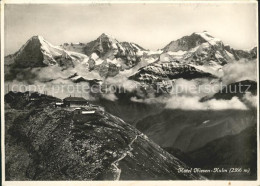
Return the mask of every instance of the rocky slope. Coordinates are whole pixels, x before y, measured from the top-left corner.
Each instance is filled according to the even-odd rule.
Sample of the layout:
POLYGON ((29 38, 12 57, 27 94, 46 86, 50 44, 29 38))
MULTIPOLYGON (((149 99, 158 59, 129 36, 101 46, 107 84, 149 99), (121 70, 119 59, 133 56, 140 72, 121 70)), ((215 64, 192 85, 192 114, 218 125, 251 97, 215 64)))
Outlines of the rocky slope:
POLYGON ((55 108, 53 104, 55 100, 48 100, 45 98, 39 98, 36 106, 33 100, 22 100, 27 96, 22 93, 10 93, 5 96, 6 116, 6 172, 7 180, 153 180, 199 179, 203 179, 201 175, 190 173, 178 173, 178 168, 188 168, 186 165, 162 149, 143 134, 122 120, 106 112, 104 113, 86 117, 77 115, 71 108, 55 108), (17 96, 18 103, 13 103, 11 97, 17 96))
POLYGON ((250 169, 250 172, 247 173, 243 171, 238 173, 233 173, 229 176, 224 173, 204 175, 213 179, 235 179, 239 180, 242 176, 245 179, 255 180, 257 177, 257 133, 256 122, 254 125, 247 128, 235 135, 229 135, 219 139, 217 139, 196 150, 189 153, 191 163, 190 165, 194 167, 211 168, 217 167, 230 168, 230 167, 246 169, 250 169))
POLYGON ((208 178, 216 180, 241 180, 241 178, 251 180, 255 180, 257 176, 257 152, 256 148, 257 144, 257 139, 256 135, 257 133, 256 124, 253 126, 251 126, 243 130, 239 133, 234 135, 228 135, 222 138, 217 139, 212 141, 208 143, 204 146, 196 150, 185 153, 175 148, 169 147, 164 149, 174 155, 181 160, 185 162, 192 167, 199 167, 205 170, 209 169, 214 170, 214 168, 220 168, 217 172, 213 173, 212 172, 203 174, 208 178), (238 172, 232 172, 228 174, 224 172, 222 172, 222 168, 229 171, 231 167, 232 168, 237 168, 238 172), (244 172, 244 170, 249 170, 248 172, 244 172))
POLYGON ((181 78, 185 79, 206 78, 214 78, 214 75, 211 74, 198 69, 192 66, 186 64, 182 64, 178 61, 171 61, 169 62, 156 62, 146 66, 140 69, 137 73, 130 77, 128 78, 141 82, 149 83, 153 83, 160 82, 175 79, 181 78))
POLYGON ((232 54, 236 60, 242 59, 243 58, 251 60, 252 59, 256 59, 257 57, 257 47, 255 47, 249 50, 239 50, 231 48, 229 45, 225 45, 225 50, 232 54))
POLYGON ((228 110, 216 111, 212 110, 206 111, 168 110, 165 110, 158 114, 151 115, 139 121, 136 125, 137 129, 138 129, 158 144, 163 147, 170 147, 179 149, 184 152, 192 151, 199 148, 212 141, 223 137, 227 135, 234 135, 239 133, 246 128, 252 126, 256 121, 256 113, 255 109, 251 110, 228 110))

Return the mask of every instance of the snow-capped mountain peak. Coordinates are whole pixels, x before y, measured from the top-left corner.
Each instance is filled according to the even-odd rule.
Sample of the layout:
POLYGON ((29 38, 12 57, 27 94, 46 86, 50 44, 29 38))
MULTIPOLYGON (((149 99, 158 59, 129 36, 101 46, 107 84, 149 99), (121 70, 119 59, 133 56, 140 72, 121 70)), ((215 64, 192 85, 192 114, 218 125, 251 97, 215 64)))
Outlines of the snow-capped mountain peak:
POLYGON ((209 32, 205 31, 201 32, 197 32, 193 33, 196 34, 200 36, 204 39, 211 44, 216 44, 217 42, 221 42, 221 40, 212 36, 209 32))
POLYGON ((99 37, 99 38, 103 38, 106 37, 107 38, 111 38, 115 39, 115 37, 110 35, 106 33, 102 33, 99 37))
POLYGON ((214 45, 223 44, 221 40, 212 36, 209 32, 205 31, 201 32, 196 32, 193 34, 199 35, 201 37, 211 45, 214 45))
POLYGON ((7 63, 12 64, 14 63, 17 67, 42 67, 52 65, 58 65, 65 68, 70 66, 74 66, 74 62, 81 62, 89 58, 85 55, 74 52, 67 51, 63 49, 59 46, 56 46, 47 41, 43 36, 37 35, 32 37, 14 54, 9 58, 10 62, 7 63))
POLYGON ((222 69, 222 66, 232 61, 242 59, 240 58, 252 59, 256 58, 257 54, 256 53, 256 48, 248 51, 244 50, 236 50, 232 48, 228 45, 226 45, 219 39, 215 37, 207 31, 201 32, 195 32, 188 36, 185 36, 181 38, 171 42, 163 48, 163 52, 160 56, 160 61, 168 62, 172 61, 177 60, 184 64, 189 64, 198 68, 206 70, 206 71, 214 74, 214 72, 219 73, 219 69, 222 69))
POLYGON ((85 44, 84 49, 83 48, 84 53, 90 56, 89 65, 90 70, 98 70, 101 76, 106 77, 108 73, 115 75, 120 71, 118 70, 123 70, 131 68, 135 66, 140 62, 143 55, 143 51, 146 51, 142 47, 134 43, 128 42, 120 42, 112 36, 107 34, 103 33, 97 39, 85 44))

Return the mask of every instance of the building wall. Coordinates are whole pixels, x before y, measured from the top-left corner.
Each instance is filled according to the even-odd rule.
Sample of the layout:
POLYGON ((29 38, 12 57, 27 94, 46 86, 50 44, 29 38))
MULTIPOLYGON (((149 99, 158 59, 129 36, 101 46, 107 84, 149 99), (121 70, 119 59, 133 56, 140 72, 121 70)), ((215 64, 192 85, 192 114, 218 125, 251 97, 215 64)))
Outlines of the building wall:
POLYGON ((70 101, 64 101, 64 104, 69 106, 72 107, 86 106, 89 105, 88 102, 84 102, 70 101))

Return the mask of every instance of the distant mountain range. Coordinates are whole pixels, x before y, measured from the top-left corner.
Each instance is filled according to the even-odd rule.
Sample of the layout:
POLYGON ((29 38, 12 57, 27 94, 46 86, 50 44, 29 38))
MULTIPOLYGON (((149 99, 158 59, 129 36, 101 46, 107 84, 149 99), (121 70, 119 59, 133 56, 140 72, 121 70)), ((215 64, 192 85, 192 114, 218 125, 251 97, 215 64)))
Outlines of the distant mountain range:
POLYGON ((171 41, 168 45, 157 51, 151 51, 144 48, 137 44, 129 42, 120 42, 115 38, 104 33, 94 40, 88 43, 65 43, 59 46, 55 46, 46 40, 41 36, 34 36, 27 41, 16 53, 5 57, 5 63, 8 73, 10 69, 18 68, 20 69, 29 68, 46 67, 55 65, 65 69, 72 68, 78 65, 84 65, 85 71, 96 71, 102 77, 113 77, 123 71, 137 67, 137 71, 132 75, 135 80, 152 82, 159 78, 167 79, 184 78, 188 76, 188 78, 207 76, 209 75, 204 73, 213 73, 221 71, 222 66, 232 61, 236 61, 243 58, 249 60, 255 59, 257 55, 257 51, 256 47, 251 50, 236 50, 225 44, 220 40, 210 35, 208 32, 194 33, 189 36, 185 36, 175 41, 171 41), (176 74, 178 70, 187 72, 187 74, 176 74))

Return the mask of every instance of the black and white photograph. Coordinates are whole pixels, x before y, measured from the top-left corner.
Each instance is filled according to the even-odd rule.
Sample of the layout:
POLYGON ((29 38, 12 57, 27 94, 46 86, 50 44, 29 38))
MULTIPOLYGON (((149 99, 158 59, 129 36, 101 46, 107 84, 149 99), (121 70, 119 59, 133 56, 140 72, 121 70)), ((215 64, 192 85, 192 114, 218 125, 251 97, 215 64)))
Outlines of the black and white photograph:
POLYGON ((14 3, 2 2, 1 11, 1 81, 2 175, 3 185, 42 181, 97 181, 135 181, 173 181, 168 184, 173 186, 175 181, 195 180, 201 182, 222 180, 227 185, 228 181, 250 181, 251 185, 259 186, 258 153, 259 149, 258 94, 258 17, 257 1, 207 2, 184 2, 174 1, 162 2, 91 2, 83 1, 79 3, 25 3, 14 3))

